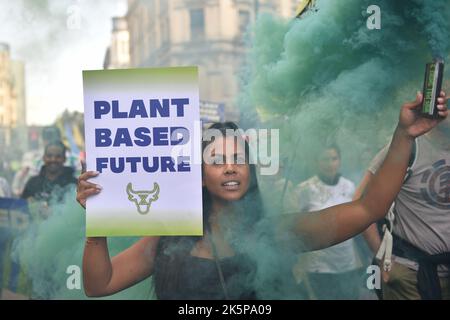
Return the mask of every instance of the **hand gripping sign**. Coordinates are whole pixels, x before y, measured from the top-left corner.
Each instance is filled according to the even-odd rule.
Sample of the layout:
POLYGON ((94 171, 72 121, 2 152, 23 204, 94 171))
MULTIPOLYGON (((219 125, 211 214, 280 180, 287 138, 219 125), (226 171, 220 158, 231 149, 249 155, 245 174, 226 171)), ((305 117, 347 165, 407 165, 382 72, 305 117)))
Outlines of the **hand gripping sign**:
POLYGON ((200 132, 198 85, 197 67, 181 67, 175 68, 132 69, 89 71, 83 71, 85 118, 86 153, 87 169, 101 173, 91 181, 102 186, 102 192, 88 199, 86 207, 86 236, 135 236, 158 235, 202 235, 202 223, 201 162, 193 159, 201 159, 201 141, 193 137, 200 132), (177 150, 184 150, 180 154, 177 150))

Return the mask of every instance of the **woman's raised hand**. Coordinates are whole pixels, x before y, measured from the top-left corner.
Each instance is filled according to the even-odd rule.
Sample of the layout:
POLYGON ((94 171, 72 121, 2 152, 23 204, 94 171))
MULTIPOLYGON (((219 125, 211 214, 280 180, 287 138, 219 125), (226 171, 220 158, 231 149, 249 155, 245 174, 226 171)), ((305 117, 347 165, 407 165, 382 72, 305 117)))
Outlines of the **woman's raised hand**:
POLYGON ((434 119, 428 118, 421 116, 419 110, 422 104, 423 96, 422 92, 417 93, 416 100, 413 102, 405 103, 402 107, 399 119, 398 128, 409 136, 413 138, 420 136, 429 131, 448 116, 449 111, 447 110, 445 93, 441 91, 437 107, 440 118, 434 119))

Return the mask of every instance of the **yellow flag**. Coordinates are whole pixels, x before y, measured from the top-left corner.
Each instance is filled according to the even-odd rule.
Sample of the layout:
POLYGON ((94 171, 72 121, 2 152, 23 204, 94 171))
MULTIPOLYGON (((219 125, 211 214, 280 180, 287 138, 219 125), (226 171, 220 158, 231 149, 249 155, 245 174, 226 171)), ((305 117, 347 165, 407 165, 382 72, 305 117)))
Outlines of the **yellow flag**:
POLYGON ((305 11, 313 6, 315 1, 313 0, 301 0, 296 10, 295 15, 297 18, 301 16, 305 11))
POLYGON ((75 142, 80 149, 80 150, 84 150, 85 146, 84 145, 84 139, 80 129, 78 125, 75 123, 73 126, 73 137, 75 142))

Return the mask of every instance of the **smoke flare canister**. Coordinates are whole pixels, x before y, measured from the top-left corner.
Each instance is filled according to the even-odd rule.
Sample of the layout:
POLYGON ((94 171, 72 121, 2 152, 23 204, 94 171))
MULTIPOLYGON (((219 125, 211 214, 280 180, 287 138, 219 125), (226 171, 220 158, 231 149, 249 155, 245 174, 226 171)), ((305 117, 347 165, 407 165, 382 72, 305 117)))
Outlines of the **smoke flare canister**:
POLYGON ((426 68, 425 75, 423 92, 424 96, 421 110, 422 116, 432 118, 438 118, 437 99, 441 91, 442 83, 443 79, 444 65, 443 61, 439 60, 435 60, 434 62, 426 64, 426 68))

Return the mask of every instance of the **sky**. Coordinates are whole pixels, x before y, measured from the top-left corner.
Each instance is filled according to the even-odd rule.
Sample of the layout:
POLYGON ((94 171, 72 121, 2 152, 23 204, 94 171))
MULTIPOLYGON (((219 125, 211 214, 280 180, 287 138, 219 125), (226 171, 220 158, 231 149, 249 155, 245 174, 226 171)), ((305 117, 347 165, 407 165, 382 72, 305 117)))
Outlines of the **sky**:
POLYGON ((82 70, 102 69, 105 53, 110 41, 113 16, 120 16, 126 14, 126 0, 0 0, 0 42, 10 45, 11 58, 25 63, 27 118, 27 125, 50 125, 66 108, 70 111, 83 111, 82 70))

